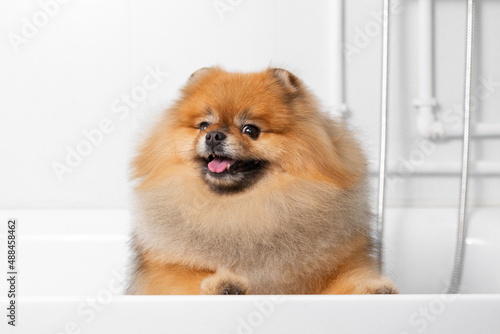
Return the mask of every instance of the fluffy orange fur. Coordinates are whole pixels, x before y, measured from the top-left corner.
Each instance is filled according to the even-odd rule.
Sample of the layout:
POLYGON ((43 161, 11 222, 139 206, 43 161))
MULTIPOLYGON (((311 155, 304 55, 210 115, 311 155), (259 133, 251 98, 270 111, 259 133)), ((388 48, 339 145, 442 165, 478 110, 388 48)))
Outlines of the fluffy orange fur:
POLYGON ((269 69, 254 73, 230 73, 216 67, 201 69, 193 74, 181 92, 181 96, 159 121, 141 146, 132 165, 133 177, 140 181, 136 189, 135 224, 133 242, 136 258, 129 293, 136 294, 230 294, 273 293, 396 293, 397 289, 389 278, 380 275, 377 262, 372 255, 370 212, 367 198, 365 157, 349 130, 320 112, 315 98, 296 76, 283 69, 269 69), (205 176, 200 164, 205 157, 199 152, 208 131, 223 131, 240 159, 255 159, 266 163, 260 176, 238 191, 227 193, 216 191, 223 181, 205 176), (260 128, 260 136, 255 140, 242 133, 242 126, 248 123, 260 128), (207 129, 200 129, 201 122, 209 124, 207 129))
MULTIPOLYGON (((340 127, 331 129, 324 126, 332 121, 317 113, 316 100, 311 95, 299 96, 295 102, 298 112, 291 111, 288 105, 282 101, 287 94, 293 94, 288 87, 277 83, 277 79, 266 71, 248 74, 238 73, 228 73, 219 68, 204 69, 210 73, 210 80, 194 79, 183 89, 181 98, 156 128, 140 149, 140 153, 133 163, 133 177, 147 176, 146 185, 159 180, 169 174, 169 169, 183 166, 191 161, 192 142, 184 140, 188 138, 196 139, 200 134, 196 127, 205 116, 207 105, 220 112, 221 118, 214 127, 230 122, 236 115, 251 108, 252 120, 267 130, 267 155, 275 160, 280 159, 283 167, 289 174, 310 179, 332 182, 342 187, 349 187, 358 180, 365 169, 364 164, 352 161, 361 157, 346 155, 344 144, 341 140, 345 130, 340 127), (339 158, 339 154, 344 154, 343 160, 339 158)), ((229 132, 240 132, 236 127, 230 127, 229 132)), ((251 139, 244 138, 247 142, 251 139)))

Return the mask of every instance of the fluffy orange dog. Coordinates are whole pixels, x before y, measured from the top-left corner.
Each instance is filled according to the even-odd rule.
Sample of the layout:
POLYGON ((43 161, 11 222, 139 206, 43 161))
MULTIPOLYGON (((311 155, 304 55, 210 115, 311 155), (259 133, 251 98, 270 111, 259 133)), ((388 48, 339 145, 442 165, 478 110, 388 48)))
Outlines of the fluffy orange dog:
POLYGON ((286 70, 273 68, 257 73, 230 73, 218 68, 204 68, 194 73, 182 91, 181 97, 165 114, 142 145, 133 163, 133 175, 140 181, 135 193, 135 225, 132 243, 136 256, 133 275, 129 288, 129 294, 341 294, 397 293, 397 289, 389 278, 381 276, 373 252, 370 223, 371 217, 367 194, 365 157, 349 131, 320 112, 315 98, 298 78, 286 70))

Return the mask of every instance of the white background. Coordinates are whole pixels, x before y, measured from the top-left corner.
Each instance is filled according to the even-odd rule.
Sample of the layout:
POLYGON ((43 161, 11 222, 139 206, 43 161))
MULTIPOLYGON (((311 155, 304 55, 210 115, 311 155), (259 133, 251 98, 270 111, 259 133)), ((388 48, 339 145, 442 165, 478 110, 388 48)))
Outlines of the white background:
MULTIPOLYGON (((41 4, 50 2, 2 0, 0 6, 0 209, 43 208, 126 208, 130 189, 127 173, 133 149, 145 126, 153 122, 155 114, 167 106, 188 76, 200 67, 218 64, 228 69, 259 70, 269 65, 286 67, 303 79, 327 106, 331 105, 335 81, 332 64, 335 54, 331 36, 332 14, 329 1, 268 0, 176 1, 145 0, 69 1, 58 6, 44 24, 41 4), (54 162, 65 164, 69 148, 74 149, 86 139, 83 132, 98 128, 103 119, 109 119, 113 127, 82 161, 59 179, 53 169, 54 162), (148 91, 146 98, 126 114, 114 112, 113 104, 122 106, 121 97, 140 87, 150 68, 169 73, 156 88, 148 91), (40 25, 20 46, 12 42, 13 35, 21 36, 27 21, 40 25), (213 5, 219 3, 233 3, 230 9, 220 14, 213 5)), ((345 38, 349 50, 346 68, 346 89, 347 103, 352 115, 349 121, 357 132, 375 168, 378 153, 380 75, 380 1, 366 0, 346 1, 345 38), (360 36, 370 34, 363 45, 359 44, 360 36)), ((417 96, 418 61, 417 48, 418 25, 416 0, 400 0, 398 12, 392 15, 390 96, 389 161, 397 165, 408 159, 423 143, 416 131, 416 111, 412 102, 417 96)), ((465 36, 465 1, 442 0, 435 2, 435 91, 441 113, 462 102, 465 36)), ((389 204, 393 206, 456 206, 458 202, 459 177, 424 178, 411 176, 390 184, 388 191, 389 204)), ((476 84, 481 76, 500 83, 500 1, 484 0, 477 3, 476 84)), ((480 178, 471 181, 471 202, 476 205, 500 205, 500 178, 480 178)), ((475 121, 500 123, 500 87, 498 83, 489 96, 480 102, 474 116, 475 121)), ((484 140, 474 143, 472 150, 473 160, 500 161, 500 140, 484 140)), ((434 152, 425 157, 425 161, 460 161, 461 142, 438 143, 434 152)))

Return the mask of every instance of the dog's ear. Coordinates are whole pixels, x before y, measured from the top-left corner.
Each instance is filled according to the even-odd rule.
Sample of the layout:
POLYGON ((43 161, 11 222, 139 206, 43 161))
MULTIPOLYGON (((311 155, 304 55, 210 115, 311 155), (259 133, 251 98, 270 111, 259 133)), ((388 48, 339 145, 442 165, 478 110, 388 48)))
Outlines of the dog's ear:
POLYGON ((279 80, 280 83, 291 92, 295 92, 299 90, 302 86, 301 80, 296 76, 290 72, 284 69, 280 68, 269 68, 268 70, 273 76, 274 77, 279 80))
POLYGON ((188 82, 193 82, 196 80, 197 80, 215 69, 214 67, 204 67, 197 70, 191 74, 188 80, 188 82))

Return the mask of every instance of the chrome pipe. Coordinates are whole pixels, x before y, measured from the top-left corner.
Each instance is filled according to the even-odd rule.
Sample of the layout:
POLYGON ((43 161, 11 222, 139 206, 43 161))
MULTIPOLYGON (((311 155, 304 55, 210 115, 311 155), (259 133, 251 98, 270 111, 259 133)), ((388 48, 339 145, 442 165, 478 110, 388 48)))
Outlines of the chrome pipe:
POLYGON ((378 205, 377 222, 377 246, 380 269, 383 272, 383 266, 382 262, 383 258, 383 247, 384 225, 385 201, 386 169, 387 155, 387 125, 388 103, 389 59, 389 4, 390 6, 389 0, 383 0, 382 46, 382 57, 381 90, 381 103, 380 107, 381 111, 380 124, 380 148, 379 171, 378 205))
POLYGON ((471 125, 471 102, 473 55, 475 0, 468 0, 467 5, 467 22, 466 45, 466 59, 465 76, 464 99, 464 121, 462 165, 461 188, 458 229, 456 250, 454 266, 452 276, 448 293, 459 293, 463 270, 465 239, 467 224, 467 206, 468 184, 470 155, 471 125))

